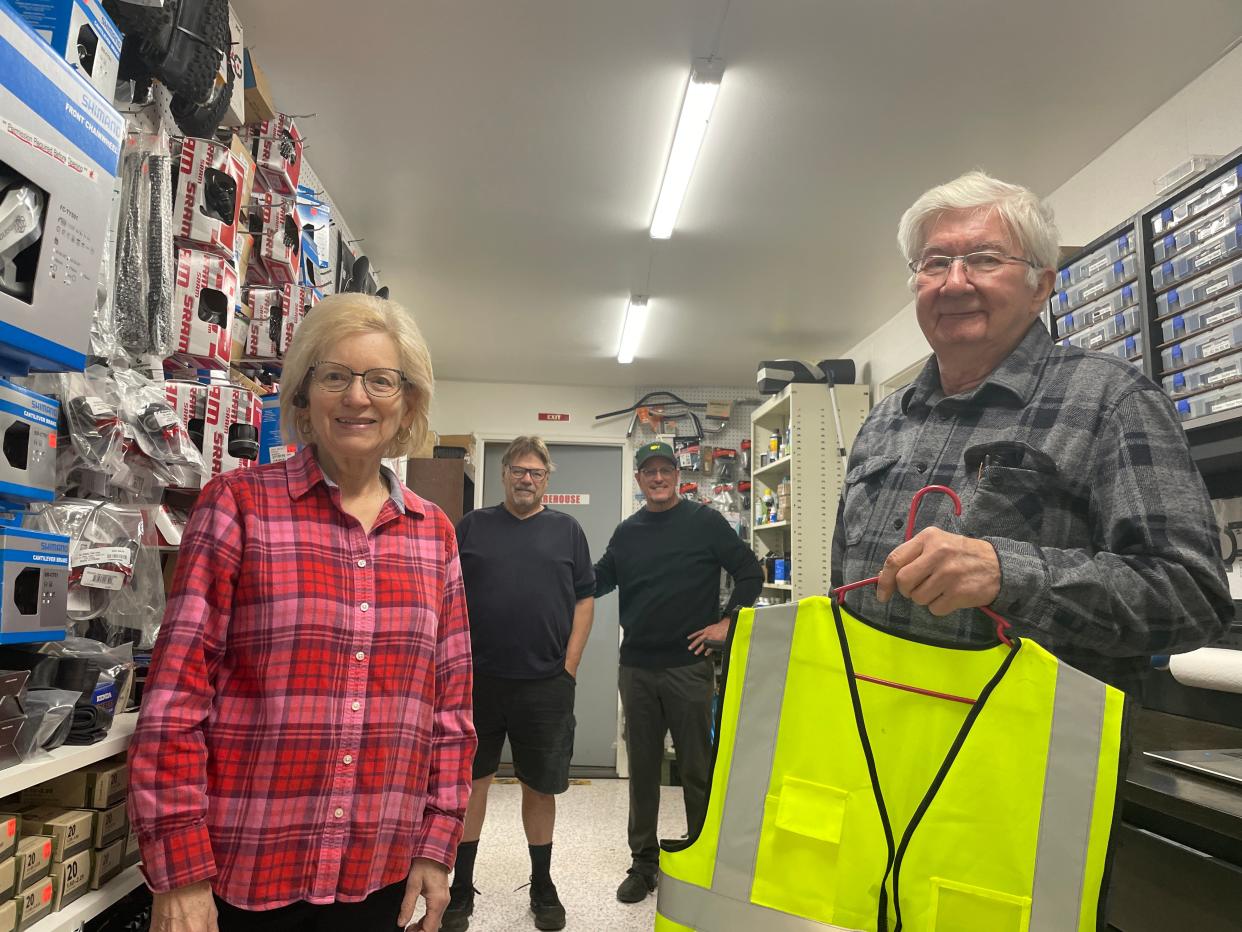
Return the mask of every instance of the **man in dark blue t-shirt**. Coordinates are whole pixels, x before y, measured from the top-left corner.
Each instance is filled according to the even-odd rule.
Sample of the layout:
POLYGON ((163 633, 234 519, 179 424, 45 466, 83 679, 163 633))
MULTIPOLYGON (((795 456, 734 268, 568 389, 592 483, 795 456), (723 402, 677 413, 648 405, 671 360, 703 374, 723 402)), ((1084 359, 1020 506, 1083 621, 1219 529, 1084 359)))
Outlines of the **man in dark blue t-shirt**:
POLYGON ((502 458, 505 503, 467 513, 456 527, 468 607, 474 668, 473 715, 479 743, 473 766, 473 784, 451 890, 451 900, 440 927, 445 932, 467 930, 473 905, 473 869, 485 813, 488 789, 497 770, 506 735, 512 748, 515 773, 522 786, 522 816, 532 864, 530 899, 537 929, 561 930, 567 921, 549 872, 557 793, 566 791, 573 748, 575 677, 593 620, 594 573, 585 534, 576 519, 541 505, 553 464, 544 440, 526 436, 515 439, 502 458))

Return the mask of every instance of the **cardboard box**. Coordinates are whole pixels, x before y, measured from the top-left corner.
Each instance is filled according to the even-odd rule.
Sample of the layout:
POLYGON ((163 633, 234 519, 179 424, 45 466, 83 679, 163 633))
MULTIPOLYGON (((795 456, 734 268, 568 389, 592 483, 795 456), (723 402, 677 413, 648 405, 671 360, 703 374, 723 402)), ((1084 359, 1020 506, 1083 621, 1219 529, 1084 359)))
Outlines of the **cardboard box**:
POLYGON ((224 144, 208 139, 186 138, 182 144, 176 179, 176 198, 174 202, 174 236, 186 245, 223 256, 235 262, 246 167, 224 144))
MULTIPOLYGON (((0 527, 0 593, 4 594, 0 607, 0 643, 33 642, 64 639, 67 611, 69 566, 69 537, 15 527, 0 527)), ((17 719, 17 729, 10 728, 11 719, 4 719, 0 727, 0 767, 16 762, 9 755, 23 720, 17 719)))
POLYGON ((125 799, 128 787, 128 773, 127 766, 123 759, 111 759, 87 766, 44 783, 22 791, 22 802, 29 804, 55 804, 68 808, 106 809, 125 799))
POLYGON ((123 860, 123 867, 128 867, 141 862, 141 852, 137 835, 131 824, 126 840, 125 853, 123 860))
MULTIPOLYGON (((9 814, 0 814, 0 860, 10 859, 15 853, 18 839, 18 833, 20 822, 20 816, 9 814)), ((5 898, 0 894, 0 901, 5 898)))
POLYGON ((122 801, 116 805, 105 810, 92 812, 93 822, 93 830, 91 840, 91 846, 95 848, 103 848, 118 838, 124 837, 128 833, 127 807, 126 802, 122 801))
POLYGON ((322 293, 315 289, 300 285, 291 287, 288 302, 289 311, 286 315, 282 340, 280 350, 282 357, 291 345, 296 328, 322 299, 322 293))
POLYGON ((261 286, 254 286, 246 289, 246 301, 250 311, 250 320, 245 353, 246 358, 275 361, 280 358, 284 329, 284 318, 288 312, 290 293, 287 289, 261 286))
POLYGON ((257 463, 259 434, 262 417, 261 400, 252 392, 241 387, 213 385, 208 387, 205 413, 203 450, 206 472, 203 478, 204 486, 211 477, 239 468, 249 468, 257 463))
POLYGON ((0 901, 12 899, 16 894, 16 858, 10 857, 0 862, 0 901))
MULTIPOLYGON (((27 834, 50 837, 53 841, 52 858, 54 862, 62 861, 91 846, 95 832, 96 813, 90 810, 70 809, 45 804, 23 811, 23 829, 27 834)), ((124 804, 120 804, 124 820, 124 804)))
POLYGON ((18 267, 31 269, 30 275, 19 274, 12 288, 0 288, 0 356, 8 371, 35 369, 80 371, 86 363, 101 259, 107 233, 125 123, 120 114, 9 5, 0 3, 0 44, 9 51, 0 72, 0 154, 20 216, 37 232, 19 257, 18 267))
POLYGON ((15 932, 17 925, 17 902, 13 899, 9 899, 0 904, 0 932, 15 932))
POLYGON ((56 480, 56 450, 59 402, 0 377, 0 435, 3 439, 3 453, 0 457, 0 498, 13 502, 52 501, 55 496, 56 480))
POLYGON ((317 196, 313 190, 305 185, 299 185, 297 190, 296 211, 299 226, 302 231, 302 283, 317 287, 320 282, 321 274, 330 271, 331 217, 331 207, 317 196))
POLYGON ((173 295, 173 327, 177 334, 174 357, 183 362, 209 367, 228 368, 232 350, 231 331, 234 309, 239 295, 238 275, 227 258, 181 247, 177 252, 177 267, 173 295))
POLYGON ((244 34, 241 22, 230 3, 228 7, 230 34, 230 49, 221 64, 221 68, 217 75, 217 85, 221 87, 227 86, 228 80, 227 71, 231 71, 233 78, 233 91, 220 125, 227 127, 242 127, 246 121, 245 116, 246 78, 245 69, 244 34))
POLYGON ((58 911, 89 891, 94 854, 94 849, 88 848, 65 860, 54 864, 51 874, 53 889, 53 911, 58 911))
POLYGON ((102 849, 95 849, 90 882, 91 890, 98 889, 122 871, 126 848, 126 838, 121 838, 102 849))
POLYGON ((52 911, 54 895, 53 883, 51 877, 47 877, 19 895, 16 900, 16 927, 17 932, 28 928, 52 911))
POLYGON ((275 462, 283 462, 298 452, 299 446, 295 443, 287 443, 282 435, 280 425, 280 393, 264 397, 262 401, 262 417, 260 431, 260 464, 275 462))
POLYGON ((100 4, 86 0, 11 0, 12 4, 43 39, 110 102, 115 94, 122 44, 122 34, 100 4))
POLYGON ((301 238, 294 211, 289 203, 278 196, 259 192, 255 194, 249 212, 249 232, 255 237, 251 260, 247 268, 247 284, 279 286, 297 283, 299 279, 298 261, 301 238))
POLYGON ((260 189, 280 196, 289 197, 296 194, 302 165, 302 137, 294 119, 286 113, 276 113, 274 117, 257 122, 252 120, 246 130, 257 171, 257 184, 260 189))
POLYGON ((16 886, 19 894, 27 890, 50 873, 52 861, 53 841, 49 836, 29 835, 22 837, 18 843, 16 859, 16 886))
POLYGON ((276 109, 265 75, 249 49, 245 49, 243 57, 244 99, 244 108, 246 116, 253 122, 271 120, 276 116, 276 109))

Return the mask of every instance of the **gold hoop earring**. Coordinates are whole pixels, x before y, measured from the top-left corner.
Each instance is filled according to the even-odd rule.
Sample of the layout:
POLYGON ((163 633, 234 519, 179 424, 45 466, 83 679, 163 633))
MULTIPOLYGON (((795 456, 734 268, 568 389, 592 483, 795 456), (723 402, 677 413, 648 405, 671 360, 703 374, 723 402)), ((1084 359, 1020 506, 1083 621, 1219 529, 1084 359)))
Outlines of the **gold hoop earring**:
POLYGON ((398 430, 395 435, 395 439, 398 444, 403 445, 408 444, 412 438, 412 433, 411 429, 407 427, 403 427, 398 430))

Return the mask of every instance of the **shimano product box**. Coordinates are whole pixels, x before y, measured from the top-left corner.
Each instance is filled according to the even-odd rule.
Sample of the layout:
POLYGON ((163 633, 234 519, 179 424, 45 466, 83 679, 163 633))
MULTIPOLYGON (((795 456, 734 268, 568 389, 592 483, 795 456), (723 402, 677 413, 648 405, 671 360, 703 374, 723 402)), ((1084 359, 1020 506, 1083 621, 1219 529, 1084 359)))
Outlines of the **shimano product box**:
POLYGON ((174 207, 175 234, 178 239, 196 248, 215 253, 235 261, 239 228, 239 212, 245 185, 246 166, 223 144, 205 139, 187 138, 182 145, 177 178, 177 195, 174 207))
POLYGON ((260 429, 260 443, 259 464, 285 461, 295 454, 300 447, 296 444, 287 443, 281 434, 280 417, 280 394, 266 395, 262 400, 262 419, 260 429))
POLYGON ((0 3, 0 354, 0 371, 23 374, 31 370, 80 370, 85 366, 96 299, 97 279, 110 218, 124 124, 122 116, 7 3, 0 3))
POLYGON ((36 393, 22 386, 0 378, 0 439, 2 446, 0 457, 0 499, 14 502, 53 501, 56 482, 56 450, 59 404, 56 400, 36 393))
POLYGON ((177 252, 177 264, 174 284, 172 316, 176 340, 174 357, 181 361, 202 366, 227 369, 231 358, 231 325, 239 292, 237 274, 227 258, 181 247, 177 252))
POLYGON ((297 220, 303 234, 302 253, 303 284, 318 285, 318 277, 314 272, 330 270, 331 207, 320 199, 311 188, 299 184, 296 203, 297 220))
POLYGON ((206 390, 203 455, 206 469, 203 478, 203 485, 212 477, 239 468, 248 468, 256 465, 259 455, 259 435, 262 419, 262 409, 259 397, 245 388, 212 384, 206 390))
POLYGON ((2 602, 0 606, 0 643, 13 643, 64 639, 66 631, 70 541, 66 536, 12 527, 0 527, 0 569, 2 573, 2 602))
POLYGON ((100 4, 91 0, 8 0, 52 48, 77 70, 109 101, 113 98, 117 82, 123 35, 100 4))

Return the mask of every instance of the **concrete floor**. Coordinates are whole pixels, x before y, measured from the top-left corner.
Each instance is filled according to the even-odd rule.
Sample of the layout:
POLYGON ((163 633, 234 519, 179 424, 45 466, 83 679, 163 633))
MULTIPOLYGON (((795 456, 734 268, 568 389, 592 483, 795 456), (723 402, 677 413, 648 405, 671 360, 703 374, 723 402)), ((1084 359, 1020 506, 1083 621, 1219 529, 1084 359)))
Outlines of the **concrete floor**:
MULTIPOLYGON (((551 874, 567 913, 566 932, 650 932, 654 925, 655 894, 638 904, 626 905, 617 901, 615 893, 630 864, 626 833, 629 784, 624 780, 596 780, 584 785, 574 784, 559 798, 551 874)), ((499 782, 490 789, 487 816, 479 848, 475 870, 476 901, 470 932, 511 932, 534 928, 528 905, 529 856, 521 824, 519 785, 499 782)), ((680 788, 664 787, 662 793, 659 829, 661 838, 682 836, 687 829, 680 788)))

